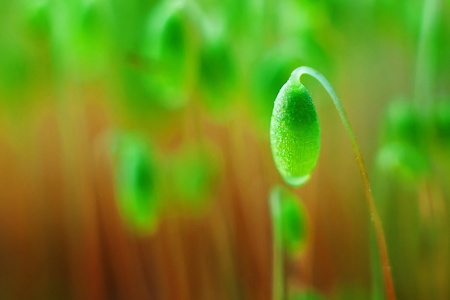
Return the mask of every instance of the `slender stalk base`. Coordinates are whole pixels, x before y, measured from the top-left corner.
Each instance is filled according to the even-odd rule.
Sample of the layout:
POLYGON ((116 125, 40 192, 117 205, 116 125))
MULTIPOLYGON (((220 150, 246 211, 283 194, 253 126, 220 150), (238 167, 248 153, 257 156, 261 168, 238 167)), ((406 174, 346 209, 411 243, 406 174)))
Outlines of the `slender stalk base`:
POLYGON ((365 165, 356 138, 349 121, 346 115, 340 100, 334 90, 324 76, 317 71, 309 67, 303 66, 294 70, 293 74, 298 75, 299 81, 302 74, 307 74, 318 80, 326 90, 332 99, 350 139, 361 176, 364 188, 368 206, 374 228, 377 244, 379 258, 382 264, 387 299, 392 300, 396 299, 390 268, 385 237, 380 218, 376 210, 372 192, 365 165))
POLYGON ((282 236, 281 221, 281 212, 280 201, 281 201, 279 193, 275 191, 273 191, 270 196, 269 202, 272 221, 273 237, 273 256, 272 287, 272 300, 280 300, 284 299, 284 281, 283 258, 282 236))

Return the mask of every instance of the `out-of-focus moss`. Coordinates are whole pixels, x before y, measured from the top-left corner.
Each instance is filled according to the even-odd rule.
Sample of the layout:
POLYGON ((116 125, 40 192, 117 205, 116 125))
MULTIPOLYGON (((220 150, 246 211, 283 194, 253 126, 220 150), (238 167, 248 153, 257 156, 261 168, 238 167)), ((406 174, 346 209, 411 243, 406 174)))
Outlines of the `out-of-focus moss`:
POLYGON ((5 40, 0 42, 0 89, 8 99, 15 100, 28 91, 33 78, 33 62, 32 58, 24 46, 16 42, 9 42, 5 40))
POLYGON ((290 300, 321 300, 326 299, 317 292, 312 290, 306 290, 304 291, 298 291, 292 292, 288 298, 290 300))
POLYGON ((132 84, 141 86, 138 89, 144 93, 143 98, 153 97, 159 105, 168 109, 176 109, 185 105, 188 98, 186 94, 192 81, 190 77, 195 51, 195 41, 197 37, 195 23, 195 21, 187 5, 168 2, 160 2, 147 13, 142 31, 142 36, 136 51, 133 55, 137 57, 140 65, 135 75, 141 78, 132 84))
POLYGON ((34 1, 30 1, 25 7, 25 21, 30 33, 34 38, 42 40, 49 40, 51 33, 51 6, 49 1, 39 1, 41 2, 34 1))
POLYGON ((112 23, 112 28, 113 38, 115 42, 115 46, 119 56, 126 56, 137 52, 142 39, 143 30, 145 27, 147 12, 155 6, 154 1, 138 0, 131 1, 113 0, 110 3, 112 23))
POLYGON ((288 252, 292 254, 295 254, 302 250, 306 243, 307 229, 306 214, 304 209, 300 201, 292 195, 286 194, 285 198, 282 199, 281 208, 282 223, 282 227, 284 243, 288 252))
POLYGON ((450 98, 439 101, 434 104, 431 112, 431 126, 433 141, 442 147, 446 148, 450 147, 450 98))
POLYGON ((376 159, 376 163, 385 176, 393 176, 416 183, 420 179, 428 175, 430 171, 430 163, 426 155, 418 150, 418 149, 410 145, 401 143, 390 143, 381 148, 378 153, 376 159))
POLYGON ((110 144, 114 167, 116 194, 118 202, 118 208, 125 222, 130 229, 140 234, 146 233, 150 233, 156 228, 158 219, 159 208, 160 208, 158 187, 159 179, 159 174, 154 154, 146 140, 142 137, 136 134, 121 134, 119 135, 111 136, 110 144))
MULTIPOLYGON (((272 222, 279 222, 279 224, 275 224, 274 228, 280 228, 282 248, 289 254, 293 256, 301 253, 306 244, 308 232, 307 226, 308 226, 307 218, 305 208, 297 196, 282 186, 278 185, 273 188, 270 195, 272 201, 279 202, 279 213, 278 217, 274 218, 272 222)), ((272 209, 276 209, 274 206, 272 209)))
POLYGON ((203 98, 207 107, 214 111, 224 111, 224 109, 232 104, 236 81, 236 61, 231 52, 230 46, 223 40, 217 40, 213 41, 205 41, 200 50, 199 67, 199 79, 202 91, 203 91, 203 98))
POLYGON ((110 14, 108 12, 108 7, 104 1, 97 0, 91 1, 82 1, 77 8, 78 13, 74 25, 74 42, 76 62, 79 66, 77 68, 83 72, 83 77, 87 78, 105 75, 109 67, 108 63, 111 63, 111 31, 112 27, 110 14))
POLYGON ((390 103, 387 109, 382 127, 382 143, 400 142, 416 147, 422 147, 424 142, 424 130, 423 118, 413 104, 411 100, 403 99, 399 99, 390 103))
POLYGON ((204 211, 209 207, 208 203, 212 200, 214 194, 214 190, 217 189, 220 170, 220 164, 217 156, 212 147, 186 146, 175 157, 172 161, 172 168, 171 181, 173 189, 174 200, 181 209, 195 213, 204 211))
POLYGON ((266 133, 269 129, 270 122, 275 100, 280 90, 294 69, 300 65, 298 61, 294 56, 286 54, 281 55, 275 51, 260 58, 255 67, 255 70, 252 75, 251 86, 252 97, 250 97, 250 109, 255 117, 255 120, 267 137, 266 133))
POLYGON ((142 115, 150 115, 156 112, 163 113, 170 110, 179 108, 187 102, 186 97, 177 86, 173 86, 164 80, 164 77, 161 78, 154 70, 148 68, 147 64, 142 64, 142 62, 137 62, 136 64, 132 63, 128 65, 123 66, 121 76, 121 82, 124 88, 126 105, 129 106, 130 110, 134 113, 142 115))

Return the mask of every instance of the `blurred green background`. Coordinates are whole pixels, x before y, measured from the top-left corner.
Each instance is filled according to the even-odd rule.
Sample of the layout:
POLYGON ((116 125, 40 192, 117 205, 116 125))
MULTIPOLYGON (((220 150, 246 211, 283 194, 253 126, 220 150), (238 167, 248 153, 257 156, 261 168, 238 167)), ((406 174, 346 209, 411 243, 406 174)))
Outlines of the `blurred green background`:
MULTIPOLYGON (((269 147, 269 125, 275 96, 297 66, 307 65, 327 76, 342 101, 361 147, 386 235, 397 299, 450 299, 450 1, 438 0, 197 0, 174 1, 126 0, 0 0, 0 299, 270 299, 272 295, 272 234, 268 201, 270 189, 277 184, 284 185, 275 168, 269 147)), ((360 178, 348 137, 326 92, 316 80, 306 77, 301 79, 313 98, 321 126, 321 155, 309 182, 301 189, 290 189, 305 206, 307 226, 293 232, 306 232, 307 241, 296 256, 284 256, 286 294, 293 299, 384 299, 371 229, 360 178)))

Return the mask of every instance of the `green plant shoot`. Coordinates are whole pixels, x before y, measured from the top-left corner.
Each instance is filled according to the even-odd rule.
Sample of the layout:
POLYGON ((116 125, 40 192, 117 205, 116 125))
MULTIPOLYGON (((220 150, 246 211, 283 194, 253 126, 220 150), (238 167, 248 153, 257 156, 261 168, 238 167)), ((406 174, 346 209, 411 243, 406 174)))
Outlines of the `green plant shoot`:
POLYGON ((323 75, 311 68, 303 66, 293 71, 288 81, 281 89, 276 99, 271 121, 270 138, 273 157, 276 167, 285 181, 290 185, 297 186, 304 184, 309 178, 311 173, 317 162, 320 143, 320 129, 315 109, 311 97, 306 89, 300 82, 301 75, 307 74, 318 80, 327 91, 332 99, 350 139, 363 183, 368 206, 376 235, 379 258, 383 266, 383 272, 387 298, 391 300, 396 298, 390 269, 384 232, 375 206, 370 183, 365 165, 354 132, 346 115, 341 102, 333 88, 323 75))

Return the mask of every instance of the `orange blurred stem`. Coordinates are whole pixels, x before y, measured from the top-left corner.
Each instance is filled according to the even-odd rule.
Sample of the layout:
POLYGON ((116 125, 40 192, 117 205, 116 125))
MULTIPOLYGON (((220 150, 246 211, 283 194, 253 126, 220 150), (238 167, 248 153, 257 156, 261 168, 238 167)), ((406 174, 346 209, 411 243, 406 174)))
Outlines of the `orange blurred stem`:
POLYGON ((299 81, 302 74, 307 74, 319 81, 326 90, 332 99, 350 139, 361 176, 365 192, 367 203, 374 228, 377 244, 379 259, 383 267, 383 273, 387 299, 392 300, 396 299, 390 268, 385 237, 380 218, 376 210, 372 192, 366 169, 356 138, 341 102, 333 88, 323 75, 310 67, 302 66, 292 72, 298 75, 299 81))

